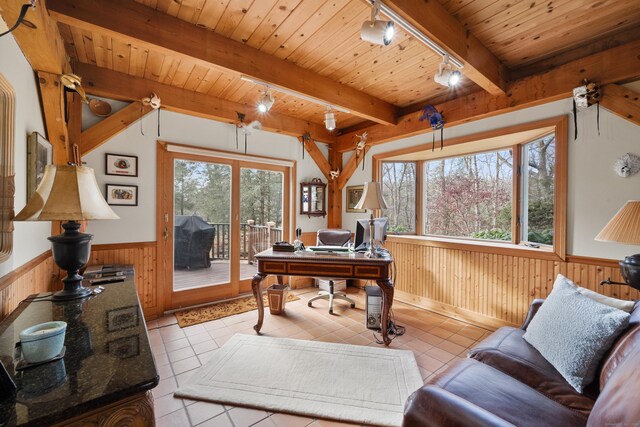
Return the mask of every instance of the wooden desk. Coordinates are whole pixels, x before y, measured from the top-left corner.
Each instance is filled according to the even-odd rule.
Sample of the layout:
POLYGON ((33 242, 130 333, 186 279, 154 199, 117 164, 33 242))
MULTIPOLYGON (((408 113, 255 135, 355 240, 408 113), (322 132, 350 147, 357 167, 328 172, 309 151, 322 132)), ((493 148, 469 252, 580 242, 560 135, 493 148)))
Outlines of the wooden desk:
POLYGON ((391 343, 387 329, 389 317, 389 312, 393 302, 394 287, 390 277, 390 267, 393 261, 391 256, 376 258, 368 258, 359 252, 347 255, 320 255, 309 252, 298 253, 284 252, 274 252, 270 249, 254 256, 257 260, 257 272, 252 281, 252 288, 258 307, 258 321, 254 328, 258 334, 263 324, 264 312, 261 283, 267 275, 276 275, 280 284, 284 276, 304 276, 349 279, 375 280, 382 291, 382 298, 383 304, 381 318, 381 325, 383 341, 387 346, 391 343))

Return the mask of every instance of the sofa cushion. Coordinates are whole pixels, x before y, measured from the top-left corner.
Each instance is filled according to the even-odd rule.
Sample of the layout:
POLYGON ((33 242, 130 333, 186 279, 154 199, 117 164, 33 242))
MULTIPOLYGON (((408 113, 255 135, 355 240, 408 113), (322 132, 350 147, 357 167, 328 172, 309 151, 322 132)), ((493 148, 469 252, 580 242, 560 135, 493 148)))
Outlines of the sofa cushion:
POLYGON ((502 372, 488 365, 472 359, 465 359, 457 362, 428 382, 462 398, 474 405, 485 410, 510 423, 521 426, 540 425, 585 426, 588 418, 581 412, 572 410, 502 372))
POLYGON ((559 273, 556 279, 556 283, 559 281, 563 281, 571 286, 584 296, 588 297, 592 300, 624 311, 629 313, 633 310, 635 302, 631 300, 623 300, 606 296, 583 287, 579 286, 569 279, 559 273))
POLYGON ((582 295, 571 285, 559 279, 554 285, 553 290, 529 325, 523 338, 539 351, 578 392, 582 392, 585 386, 593 381, 599 362, 621 333, 627 328, 629 321, 629 313, 594 301, 582 295))
POLYGON ((597 386, 587 387, 585 393, 581 394, 571 387, 557 370, 532 346, 523 339, 524 330, 510 327, 502 327, 486 338, 467 353, 469 357, 489 365, 533 388, 541 393, 571 409, 578 411, 587 416, 590 412, 598 393, 597 386))

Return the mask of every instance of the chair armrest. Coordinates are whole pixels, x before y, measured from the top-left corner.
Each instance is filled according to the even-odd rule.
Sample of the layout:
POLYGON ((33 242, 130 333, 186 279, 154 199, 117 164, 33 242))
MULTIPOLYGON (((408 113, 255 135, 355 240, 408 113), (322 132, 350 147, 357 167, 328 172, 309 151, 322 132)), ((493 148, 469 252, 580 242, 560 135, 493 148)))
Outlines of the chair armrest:
POLYGON ((405 405, 404 416, 402 427, 465 427, 469 426, 482 427, 514 427, 510 423, 454 394, 434 385, 426 385, 412 394, 405 405))
POLYGON ((531 304, 528 311, 527 315, 524 321, 520 327, 520 329, 525 330, 526 330, 531 321, 538 311, 544 301, 544 299, 534 299, 531 304))

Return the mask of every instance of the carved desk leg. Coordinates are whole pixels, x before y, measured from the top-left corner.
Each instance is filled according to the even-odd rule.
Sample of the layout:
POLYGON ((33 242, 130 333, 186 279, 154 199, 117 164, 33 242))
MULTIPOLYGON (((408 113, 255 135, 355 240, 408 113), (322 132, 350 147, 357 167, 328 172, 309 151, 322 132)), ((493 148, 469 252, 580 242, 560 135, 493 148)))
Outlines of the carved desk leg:
POLYGON ((393 284, 390 279, 385 279, 383 280, 377 280, 377 285, 381 288, 382 292, 382 302, 383 304, 381 316, 381 326, 383 342, 387 346, 392 342, 388 335, 388 328, 389 314, 393 301, 394 289, 393 284))
POLYGON ((257 273, 252 280, 252 290, 258 306, 258 323, 254 326, 254 330, 259 334, 263 323, 264 313, 264 307, 262 295, 262 291, 261 282, 266 276, 265 274, 257 273))

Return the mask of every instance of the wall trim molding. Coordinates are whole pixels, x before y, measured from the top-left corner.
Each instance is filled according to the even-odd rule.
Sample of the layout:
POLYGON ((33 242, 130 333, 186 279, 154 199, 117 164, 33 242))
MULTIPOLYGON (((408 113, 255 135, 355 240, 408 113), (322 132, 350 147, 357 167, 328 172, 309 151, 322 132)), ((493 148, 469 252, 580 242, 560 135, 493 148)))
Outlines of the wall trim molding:
POLYGON ((100 244, 92 245, 91 250, 95 251, 121 249, 128 249, 148 247, 156 247, 157 243, 156 241, 148 241, 146 242, 134 242, 120 243, 100 244))
POLYGON ((591 265, 601 266, 602 267, 619 268, 619 260, 610 259, 593 257, 582 256, 574 255, 567 255, 567 262, 573 263, 577 263, 591 265))
MULTIPOLYGON (((21 266, 8 273, 0 278, 0 292, 6 288, 11 284, 15 282, 18 278, 34 268, 36 266, 45 261, 52 256, 51 251, 52 250, 48 250, 32 259, 21 266)), ((52 274, 53 277, 53 271, 52 274)))

